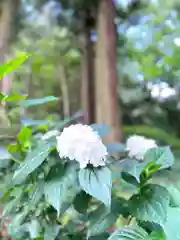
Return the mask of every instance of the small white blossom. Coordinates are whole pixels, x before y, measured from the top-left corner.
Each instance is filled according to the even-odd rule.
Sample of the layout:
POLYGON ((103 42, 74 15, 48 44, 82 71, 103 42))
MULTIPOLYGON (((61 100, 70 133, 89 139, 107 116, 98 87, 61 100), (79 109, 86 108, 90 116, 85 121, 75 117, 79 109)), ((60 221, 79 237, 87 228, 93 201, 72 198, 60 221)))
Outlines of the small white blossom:
POLYGON ((41 139, 44 140, 48 140, 49 138, 58 136, 60 133, 58 130, 53 130, 49 131, 42 136, 41 139))
POLYGON ((57 137, 57 149, 61 158, 66 157, 70 159, 71 160, 75 160, 79 162, 80 166, 80 168, 85 168, 88 164, 92 164, 94 167, 103 166, 105 165, 105 162, 107 154, 107 150, 100 137, 97 132, 94 131, 90 126, 86 125, 79 124, 75 124, 68 127, 64 129, 60 136, 57 137))
POLYGON ((139 160, 143 160, 143 158, 145 154, 147 151, 148 150, 152 148, 156 148, 157 146, 155 141, 151 139, 148 139, 142 136, 134 135, 127 139, 126 146, 127 151, 129 151, 128 155, 130 156, 128 157, 134 157, 139 160))

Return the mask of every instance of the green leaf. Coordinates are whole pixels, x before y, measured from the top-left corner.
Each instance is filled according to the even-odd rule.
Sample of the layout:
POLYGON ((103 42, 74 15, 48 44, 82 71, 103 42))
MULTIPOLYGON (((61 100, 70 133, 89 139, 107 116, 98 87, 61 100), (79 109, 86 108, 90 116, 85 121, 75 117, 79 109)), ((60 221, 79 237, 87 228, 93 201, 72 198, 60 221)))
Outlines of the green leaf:
POLYGON ((165 185, 166 189, 168 190, 171 197, 170 200, 170 206, 173 207, 180 207, 180 191, 174 186, 170 184, 171 185, 167 184, 169 185, 165 185))
POLYGON ((41 142, 37 148, 30 152, 28 154, 24 161, 15 172, 13 177, 13 181, 15 184, 19 184, 23 182, 29 175, 30 174, 38 168, 45 160, 49 154, 51 149, 50 150, 50 146, 44 142, 41 142))
POLYGON ((161 165, 160 169, 163 169, 171 167, 174 163, 174 157, 169 147, 158 147, 160 148, 155 148, 149 149, 145 155, 145 157, 144 161, 147 162, 155 161, 155 164, 161 165))
POLYGON ((143 162, 139 162, 134 159, 124 159, 121 163, 120 168, 121 166, 121 175, 124 180, 134 185, 136 185, 140 183, 140 177, 141 173, 146 165, 148 163, 143 162))
POLYGON ((128 204, 127 200, 123 199, 124 198, 121 198, 117 199, 113 199, 111 204, 111 208, 110 209, 105 206, 102 204, 95 210, 91 213, 90 212, 89 218, 88 237, 97 235, 99 236, 103 233, 115 223, 118 216, 121 215, 125 217, 129 216, 128 208, 127 204, 128 204))
POLYGON ((89 203, 91 199, 90 194, 89 196, 86 192, 82 191, 75 197, 73 205, 76 211, 82 214, 85 214, 87 210, 89 203))
POLYGON ((165 235, 164 232, 160 231, 153 231, 150 235, 148 239, 149 240, 167 240, 165 235))
POLYGON ((101 168, 96 168, 92 169, 84 168, 86 169, 81 169, 79 173, 79 181, 82 188, 85 192, 104 203, 108 208, 111 204, 111 191, 112 185, 111 172, 108 168, 104 167, 101 168))
POLYGON ((92 127, 94 131, 95 131, 102 137, 107 135, 110 131, 110 127, 106 124, 91 124, 90 126, 92 127))
POLYGON ((37 204, 40 200, 43 195, 44 191, 44 182, 42 181, 40 181, 36 183, 33 188, 29 195, 29 199, 28 208, 30 209, 36 206, 37 204))
POLYGON ((139 183, 136 178, 128 173, 124 172, 122 172, 121 175, 122 179, 126 182, 136 186, 140 185, 139 184, 139 183))
POLYGON ((26 53, 22 53, 21 56, 17 57, 2 65, 0 65, 0 78, 1 78, 8 73, 14 70, 19 67, 19 66, 25 62, 25 61, 30 55, 26 53))
POLYGON ((99 205, 101 206, 95 210, 90 216, 89 221, 88 234, 87 232, 88 237, 93 236, 99 235, 103 233, 116 222, 116 219, 118 214, 115 212, 111 212, 109 208, 107 208, 103 205, 99 205))
POLYGON ((27 108, 29 107, 38 105, 43 104, 50 102, 59 100, 59 98, 52 96, 46 96, 48 97, 33 99, 28 99, 24 101, 23 102, 23 106, 27 108))
POLYGON ((80 189, 79 188, 76 169, 75 170, 74 166, 68 166, 67 164, 65 168, 59 166, 59 168, 58 172, 51 177, 47 181, 44 186, 44 192, 46 201, 50 204, 57 210, 58 214, 59 216, 61 212, 61 211, 66 203, 68 203, 67 208, 73 201, 80 189))
POLYGON ((5 206, 3 210, 3 217, 5 217, 12 213, 13 212, 15 212, 17 207, 20 202, 21 197, 23 192, 23 189, 19 189, 21 190, 16 194, 15 198, 5 205, 5 206))
POLYGON ((29 141, 32 135, 32 132, 30 128, 26 127, 22 127, 17 137, 18 140, 21 145, 23 146, 28 145, 26 144, 30 142, 29 141))
POLYGON ((180 240, 180 208, 168 208, 167 216, 167 220, 163 226, 164 231, 166 235, 166 240, 172 240, 172 239, 176 240, 180 240))
POLYGON ((121 228, 115 231, 108 239, 109 240, 146 240, 148 239, 148 235, 147 232, 146 232, 141 228, 137 226, 131 227, 127 227, 129 226, 122 228, 121 228))
POLYGON ((107 239, 109 235, 108 233, 103 233, 103 234, 96 236, 91 237, 87 240, 107 240, 107 239))
POLYGON ((13 94, 4 95, 3 99, 1 100, 5 102, 12 101, 24 100, 27 96, 28 95, 24 95, 16 93, 11 93, 13 94))
POLYGON ((60 230, 60 226, 58 225, 48 225, 45 227, 44 240, 55 240, 60 230))
POLYGON ((26 231, 27 230, 25 226, 23 225, 22 224, 27 214, 27 211, 22 211, 24 212, 19 213, 13 218, 11 220, 10 224, 8 226, 8 232, 13 238, 14 239, 19 239, 17 238, 21 239, 24 235, 26 231))
POLYGON ((35 219, 30 222, 26 224, 26 227, 30 235, 31 239, 36 239, 41 236, 40 235, 40 234, 42 230, 41 226, 38 220, 35 219))
POLYGON ((132 196, 129 201, 129 205, 132 215, 141 221, 147 221, 156 223, 161 225, 161 224, 165 222, 167 218, 167 210, 169 205, 170 197, 169 192, 163 187, 158 185, 152 184, 148 184, 141 188, 140 193, 137 194, 132 196))
POLYGON ((4 93, 0 92, 0 102, 4 99, 5 95, 4 93))

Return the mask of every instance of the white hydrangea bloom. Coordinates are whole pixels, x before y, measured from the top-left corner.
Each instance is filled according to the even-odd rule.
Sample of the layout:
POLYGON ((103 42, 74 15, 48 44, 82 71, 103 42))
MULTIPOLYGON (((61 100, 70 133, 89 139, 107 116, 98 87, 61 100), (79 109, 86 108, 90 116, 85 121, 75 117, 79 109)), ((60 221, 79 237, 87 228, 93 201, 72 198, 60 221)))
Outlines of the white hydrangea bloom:
POLYGON ((152 148, 156 148, 157 146, 155 141, 151 139, 148 139, 142 136, 134 135, 127 139, 126 146, 127 151, 129 151, 128 155, 130 156, 128 157, 134 157, 139 160, 143 160, 143 158, 145 154, 147 151, 148 150, 152 148))
POLYGON ((90 126, 86 125, 79 124, 75 124, 65 128, 64 129, 60 136, 57 137, 57 149, 61 158, 66 157, 70 159, 71 160, 75 160, 79 162, 80 166, 80 168, 85 168, 88 164, 92 164, 94 167, 103 166, 105 165, 106 157, 108 153, 106 148, 97 132, 94 131, 90 126))
POLYGON ((41 139, 44 140, 48 140, 49 138, 58 136, 60 133, 58 130, 53 130, 49 131, 42 136, 41 139))

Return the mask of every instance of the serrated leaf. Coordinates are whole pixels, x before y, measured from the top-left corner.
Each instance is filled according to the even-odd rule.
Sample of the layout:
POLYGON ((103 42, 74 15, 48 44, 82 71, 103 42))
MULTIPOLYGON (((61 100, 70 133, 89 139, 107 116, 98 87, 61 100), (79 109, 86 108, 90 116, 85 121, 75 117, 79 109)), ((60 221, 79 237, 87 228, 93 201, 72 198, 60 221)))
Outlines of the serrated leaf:
POLYGON ((129 205, 132 215, 141 221, 147 221, 156 223, 161 225, 166 221, 167 217, 167 210, 169 205, 170 197, 169 193, 164 187, 154 184, 149 184, 140 189, 140 193, 132 196, 129 201, 129 205))
POLYGON ((131 227, 127 227, 129 226, 122 228, 121 228, 115 231, 108 239, 109 240, 146 240, 148 239, 148 235, 147 232, 146 232, 141 228, 137 226, 131 227))
POLYGON ((148 150, 146 154, 145 153, 144 161, 147 162, 155 161, 155 164, 160 165, 161 165, 160 169, 163 169, 171 167, 174 163, 174 157, 169 147, 159 147, 157 148, 153 148, 148 150))
POLYGON ((44 240, 55 240, 60 230, 60 226, 56 224, 57 225, 48 225, 45 227, 44 240))
POLYGON ((45 183, 44 188, 44 192, 46 201, 52 205, 57 211, 58 215, 60 214, 62 209, 66 203, 71 204, 76 196, 80 189, 78 184, 77 177, 76 169, 71 166, 66 166, 65 170, 64 168, 59 169, 59 174, 51 178, 49 176, 49 180, 45 183))
POLYGON ((79 181, 82 188, 85 192, 97 199, 103 203, 108 207, 111 205, 111 190, 112 186, 111 171, 106 167, 101 167, 103 168, 98 168, 90 169, 86 168, 84 169, 80 169, 79 174, 79 181))
POLYGON ((13 181, 15 184, 19 184, 23 182, 28 176, 30 174, 40 166, 45 160, 49 154, 50 152, 50 146, 47 144, 43 142, 41 142, 37 148, 30 152, 29 152, 24 161, 15 172, 13 176, 13 181))
POLYGON ((23 101, 23 107, 27 107, 25 108, 32 106, 34 106, 44 104, 50 102, 56 101, 60 99, 59 98, 52 96, 46 96, 48 97, 33 99, 28 99, 23 101))
POLYGON ((90 126, 92 127, 94 131, 95 131, 102 137, 106 136, 110 131, 110 127, 106 124, 91 124, 90 126))

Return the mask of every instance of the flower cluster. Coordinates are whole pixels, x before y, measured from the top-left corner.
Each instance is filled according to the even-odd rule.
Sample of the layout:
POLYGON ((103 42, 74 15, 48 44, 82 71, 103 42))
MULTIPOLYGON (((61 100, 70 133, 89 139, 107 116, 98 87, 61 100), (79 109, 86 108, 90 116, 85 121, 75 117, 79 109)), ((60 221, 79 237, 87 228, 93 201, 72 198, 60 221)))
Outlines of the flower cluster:
POLYGON ((94 131, 90 126, 86 125, 79 124, 75 124, 65 128, 64 129, 60 136, 57 136, 57 149, 61 158, 68 158, 71 160, 75 160, 79 162, 80 166, 80 168, 85 168, 88 164, 92 164, 94 167, 103 166, 105 165, 106 158, 108 153, 106 148, 97 132, 94 131))
POLYGON ((143 160, 144 156, 147 151, 148 150, 152 148, 156 148, 157 146, 155 141, 151 139, 148 139, 142 136, 134 135, 130 137, 127 140, 126 144, 126 148, 128 152, 129 157, 134 157, 138 160, 143 160))

